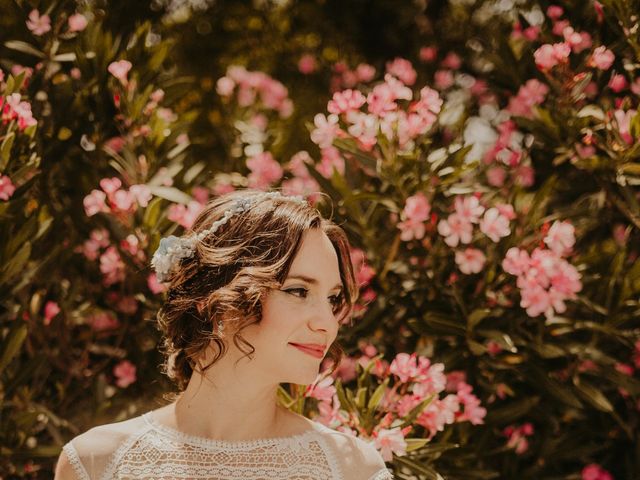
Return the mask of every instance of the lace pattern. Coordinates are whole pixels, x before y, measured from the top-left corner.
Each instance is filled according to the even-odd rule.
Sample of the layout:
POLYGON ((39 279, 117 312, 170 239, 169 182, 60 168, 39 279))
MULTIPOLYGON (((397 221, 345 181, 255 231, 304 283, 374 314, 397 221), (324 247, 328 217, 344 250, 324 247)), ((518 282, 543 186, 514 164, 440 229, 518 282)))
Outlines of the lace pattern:
POLYGON ((368 479, 369 480, 393 480, 393 477, 390 471, 386 468, 384 468, 379 471, 368 479))
POLYGON ((65 453, 71 465, 74 472, 79 480, 90 480, 89 476, 81 462, 76 450, 70 442, 63 446, 63 450, 65 453))
POLYGON ((205 479, 216 478, 222 480, 242 478, 249 479, 259 479, 286 478, 302 480, 331 480, 343 478, 332 455, 316 431, 312 430, 296 436, 279 439, 238 442, 219 441, 190 436, 156 423, 148 414, 144 414, 145 419, 149 427, 139 435, 131 438, 118 449, 102 478, 107 479, 142 478, 165 479, 205 479))

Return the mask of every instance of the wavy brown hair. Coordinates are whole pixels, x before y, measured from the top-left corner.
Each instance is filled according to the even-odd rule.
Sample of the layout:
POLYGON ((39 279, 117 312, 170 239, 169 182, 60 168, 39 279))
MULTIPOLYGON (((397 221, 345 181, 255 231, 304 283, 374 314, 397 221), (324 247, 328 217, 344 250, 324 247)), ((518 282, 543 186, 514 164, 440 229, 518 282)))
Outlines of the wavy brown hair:
MULTIPOLYGON (((233 331, 233 343, 249 358, 256 349, 242 337, 242 330, 251 324, 260 322, 262 315, 261 300, 269 290, 279 288, 287 277, 292 263, 300 247, 303 234, 310 229, 319 229, 325 233, 332 243, 337 253, 343 290, 342 301, 334 311, 340 324, 351 318, 358 291, 350 258, 350 247, 345 232, 331 220, 323 218, 317 208, 287 198, 277 197, 260 200, 246 211, 236 214, 213 234, 197 244, 194 256, 182 260, 180 264, 166 279, 169 283, 165 302, 157 314, 159 328, 164 336, 163 349, 165 356, 164 371, 178 386, 181 391, 185 389, 195 369, 207 370, 226 353, 227 346, 214 327, 221 318, 227 331, 233 331), (201 365, 200 357, 211 344, 214 352, 213 360, 207 365, 201 365)), ((239 199, 252 199, 263 191, 244 189, 225 194, 209 202, 197 218, 187 235, 195 234, 208 228, 217 220, 239 199)), ((335 341, 326 355, 332 360, 333 369, 337 368, 343 352, 335 341)))

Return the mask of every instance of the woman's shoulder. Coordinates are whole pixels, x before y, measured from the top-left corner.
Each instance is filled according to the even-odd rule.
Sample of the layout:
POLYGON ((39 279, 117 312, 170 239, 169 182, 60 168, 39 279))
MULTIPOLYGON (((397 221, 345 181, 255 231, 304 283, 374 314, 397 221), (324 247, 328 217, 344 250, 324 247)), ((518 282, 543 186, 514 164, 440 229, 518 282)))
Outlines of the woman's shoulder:
POLYGON ((380 476, 386 472, 386 465, 381 455, 372 443, 348 433, 338 431, 330 428, 318 423, 316 429, 325 439, 337 453, 338 458, 341 463, 341 469, 345 478, 360 478, 364 479, 377 478, 384 479, 393 477, 389 476, 380 476))
MULTIPOLYGON (((79 480, 100 478, 109 465, 114 455, 120 447, 148 429, 148 425, 142 415, 128 420, 96 426, 75 437, 63 447, 64 456, 60 456, 60 461, 65 464, 65 472, 71 467, 79 480)), ((60 478, 71 478, 66 476, 60 476, 60 478)))

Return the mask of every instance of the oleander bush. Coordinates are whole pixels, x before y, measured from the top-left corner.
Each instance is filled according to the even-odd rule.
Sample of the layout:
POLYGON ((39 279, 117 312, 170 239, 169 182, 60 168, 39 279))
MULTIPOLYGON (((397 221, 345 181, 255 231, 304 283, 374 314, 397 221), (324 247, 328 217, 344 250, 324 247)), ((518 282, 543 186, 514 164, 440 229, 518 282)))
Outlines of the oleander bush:
POLYGON ((154 2, 128 10, 97 1, 15 4, 0 35, 0 239, 0 476, 48 479, 63 443, 92 425, 125 419, 159 405, 171 385, 160 373, 159 335, 153 322, 164 293, 148 263, 162 236, 185 232, 209 199, 237 188, 277 189, 302 195, 348 230, 361 294, 352 323, 341 327, 340 342, 348 353, 332 376, 322 372, 311 386, 282 385, 280 402, 331 427, 368 439, 378 448, 397 478, 624 479, 640 477, 640 261, 640 113, 640 45, 638 0, 570 2, 448 0, 429 2, 308 2, 270 4, 230 2, 154 2))

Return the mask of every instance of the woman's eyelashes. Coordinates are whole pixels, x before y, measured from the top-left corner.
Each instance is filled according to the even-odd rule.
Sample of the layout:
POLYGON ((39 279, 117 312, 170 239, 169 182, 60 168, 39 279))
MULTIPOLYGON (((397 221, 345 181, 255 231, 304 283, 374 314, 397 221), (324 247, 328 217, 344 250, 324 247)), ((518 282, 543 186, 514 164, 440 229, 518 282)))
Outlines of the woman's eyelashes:
MULTIPOLYGON (((293 288, 284 290, 285 292, 290 294, 299 298, 306 298, 308 294, 308 289, 304 288, 293 288), (293 292, 303 292, 299 295, 293 292)), ((338 293, 338 294, 330 296, 329 298, 334 308, 340 307, 342 304, 342 292, 338 293)))

